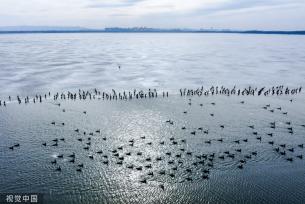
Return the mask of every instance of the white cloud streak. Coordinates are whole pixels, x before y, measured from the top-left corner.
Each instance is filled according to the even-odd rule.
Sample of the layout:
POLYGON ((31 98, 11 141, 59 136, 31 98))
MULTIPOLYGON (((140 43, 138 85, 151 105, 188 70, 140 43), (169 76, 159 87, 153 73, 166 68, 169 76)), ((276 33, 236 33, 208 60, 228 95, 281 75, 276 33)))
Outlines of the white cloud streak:
POLYGON ((99 28, 107 26, 137 26, 160 27, 192 27, 196 28, 207 27, 230 28, 249 29, 305 29, 305 4, 304 0, 288 0, 290 1, 279 0, 176 0, 74 0, 0 0, 0 26, 33 25, 79 26, 99 28))

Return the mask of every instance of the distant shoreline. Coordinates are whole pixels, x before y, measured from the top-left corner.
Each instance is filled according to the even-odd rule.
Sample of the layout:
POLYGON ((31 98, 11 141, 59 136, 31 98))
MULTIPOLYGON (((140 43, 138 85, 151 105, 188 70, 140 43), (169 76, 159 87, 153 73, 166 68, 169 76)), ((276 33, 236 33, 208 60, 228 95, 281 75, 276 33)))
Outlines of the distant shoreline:
POLYGON ((303 31, 264 31, 256 30, 240 31, 224 30, 226 31, 220 30, 168 30, 150 30, 146 31, 128 30, 32 30, 34 31, 28 30, 30 31, 0 31, 0 34, 42 34, 47 33, 45 34, 52 33, 208 33, 208 34, 212 33, 235 34, 267 34, 288 35, 305 35, 305 30, 303 31))

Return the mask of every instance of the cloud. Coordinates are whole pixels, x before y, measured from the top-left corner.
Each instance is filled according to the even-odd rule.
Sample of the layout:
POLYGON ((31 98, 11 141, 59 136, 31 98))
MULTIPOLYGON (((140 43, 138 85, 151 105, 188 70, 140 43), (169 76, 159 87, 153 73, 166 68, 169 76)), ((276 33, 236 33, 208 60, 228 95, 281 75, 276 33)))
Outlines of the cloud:
POLYGON ((303 4, 304 6, 304 2, 301 0, 288 0, 290 1, 282 0, 267 0, 269 1, 263 0, 251 0, 253 1, 245 0, 227 0, 229 1, 224 1, 220 3, 213 5, 209 7, 205 7, 197 9, 196 13, 211 13, 224 12, 231 11, 229 12, 235 11, 248 10, 260 8, 269 8, 283 6, 295 4, 303 4))
POLYGON ((284 30, 290 20, 290 27, 301 28, 305 29, 304 21, 305 17, 305 4, 304 0, 220 0, 51 0, 1 0, 0 15, 5 18, 0 19, 0 26, 29 25, 54 25, 92 27, 98 28, 106 26, 140 26, 163 27, 196 27, 198 28, 213 25, 216 27, 226 25, 226 27, 243 28, 247 25, 254 28, 274 28, 280 26, 284 30))
POLYGON ((85 7, 90 8, 111 8, 128 7, 133 6, 139 3, 140 2, 147 1, 145 0, 129 0, 111 1, 99 1, 93 0, 95 1, 90 0, 92 1, 85 7))

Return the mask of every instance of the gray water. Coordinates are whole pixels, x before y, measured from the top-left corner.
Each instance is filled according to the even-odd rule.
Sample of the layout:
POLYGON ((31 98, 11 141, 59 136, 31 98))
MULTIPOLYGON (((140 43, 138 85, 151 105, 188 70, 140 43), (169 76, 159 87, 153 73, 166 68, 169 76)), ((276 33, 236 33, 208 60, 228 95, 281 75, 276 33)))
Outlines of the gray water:
POLYGON ((8 103, 6 107, 0 106, 0 193, 43 193, 45 203, 176 203, 284 203, 305 203, 305 160, 296 156, 305 155, 305 149, 298 146, 305 143, 305 121, 304 94, 293 96, 237 96, 181 97, 177 95, 179 87, 196 88, 202 85, 272 86, 276 85, 305 86, 305 37, 280 35, 196 34, 28 34, 24 35, 0 35, 0 99, 7 100, 7 96, 26 95, 50 91, 62 91, 91 88, 125 90, 156 88, 170 91, 170 96, 126 101, 90 100, 55 100, 51 97, 41 103, 8 103), (196 156, 214 154, 215 158, 212 162, 196 156), (119 158, 113 154, 114 149, 123 157, 122 164, 118 164, 119 158), (73 151, 76 155, 75 163, 68 162, 73 151), (238 168, 241 158, 247 160, 242 169, 238 168), (76 171, 78 164, 85 164, 81 172, 76 171), (53 147, 55 138, 65 138, 53 147), (276 146, 287 155, 281 155, 275 151, 276 146), (232 159, 226 155, 226 150, 235 155, 232 159), (8 148, 17 143, 21 145, 12 150, 8 148), (270 127, 271 121, 276 123, 276 129, 270 127), (247 158, 254 150, 258 155, 247 158), (168 124, 166 120, 173 120, 173 125, 168 124), (134 145, 130 146, 130 139, 134 139, 134 145), (208 175, 210 179, 203 179, 202 175, 208 175), (293 134, 289 133, 289 127, 293 128, 293 134), (56 158, 57 164, 50 163, 56 158), (286 143, 285 149, 279 146, 286 143), (62 153, 64 158, 57 158, 62 153), (292 163, 286 158, 293 158, 292 163), (55 171, 60 166, 62 171, 55 171), (210 174, 204 173, 209 168, 210 174), (147 183, 140 182, 147 178, 147 183), (253 124, 255 129, 248 128, 253 124), (159 173, 164 170, 165 176, 159 173), (261 108, 269 104, 267 109, 261 108), (204 160, 204 164, 196 163, 204 160), (132 164, 135 168, 127 168, 132 164), (141 166, 142 170, 134 169, 141 166), (272 138, 267 133, 273 133, 272 138), (147 174, 153 172, 153 177, 147 174), (188 156, 187 151, 193 152, 188 156), (233 141, 240 140, 239 144, 233 141))
POLYGON ((258 85, 270 86, 283 84, 288 85, 305 85, 305 36, 273 35, 210 34, 159 34, 155 33, 133 34, 35 34, 13 35, 0 35, 0 86, 2 95, 13 94, 29 94, 47 90, 56 91, 83 88, 91 88, 128 90, 136 88, 153 88, 164 89, 175 92, 178 88, 186 87, 191 88, 203 85, 224 85, 228 86, 239 85, 258 85))
POLYGON ((0 192, 38 192, 43 194, 45 203, 179 203, 293 203, 305 203, 305 160, 297 158, 298 155, 305 155, 305 149, 297 146, 304 143, 305 127, 301 126, 305 120, 303 97, 294 97, 294 103, 289 102, 290 97, 262 97, 258 98, 240 97, 223 97, 192 98, 192 106, 188 105, 188 99, 175 96, 169 98, 147 99, 127 101, 105 101, 101 100, 83 101, 62 101, 59 108, 53 101, 37 104, 19 105, 15 103, 0 109, 0 170, 0 192), (206 158, 204 164, 192 164, 203 160, 195 156, 215 153, 213 167, 208 166, 209 162, 206 158), (239 161, 254 151, 258 154, 247 159, 243 169, 238 169, 239 161), (281 144, 287 144, 286 148, 279 148, 287 154, 283 156, 273 150, 281 144), (116 164, 120 160, 114 155, 113 150, 117 150, 119 155, 124 157, 122 165, 116 164), (208 168, 210 171, 208 180, 200 178, 208 168), (270 110, 275 109, 274 113, 261 108, 267 104, 271 104, 270 110), (88 137, 92 137, 89 150, 83 149, 88 141, 88 137), (70 156, 74 151, 76 155, 75 163, 70 163, 70 156), (59 141, 57 146, 53 146, 55 138, 65 138, 65 141, 59 141), (225 150, 235 154, 235 158, 226 157, 225 150), (20 146, 11 151, 8 147, 20 142, 20 146), (76 171, 78 164, 85 164, 80 173, 76 171), (262 141, 257 140, 252 131, 257 131, 262 141), (269 123, 276 121, 276 129, 271 129, 269 123), (293 127, 294 134, 289 134, 288 127, 293 127), (173 125, 166 123, 169 119, 175 121, 173 125), (197 129, 209 130, 208 135, 197 129), (134 145, 130 147, 130 139, 134 139, 134 145), (60 153, 64 155, 63 159, 57 158, 60 153), (58 166, 62 168, 61 172, 55 171, 58 166), (255 129, 250 129, 248 125, 254 125, 255 129), (270 132, 274 133, 273 137, 267 136, 270 132), (142 179, 147 179, 147 183, 141 183, 142 179), (56 158, 57 164, 50 164, 56 158), (164 169, 165 175, 158 174, 164 169), (244 100, 246 104, 241 104, 239 100, 244 100), (157 161, 156 157, 161 157, 162 161, 157 161), (153 168, 145 168, 150 163, 153 168), (134 165, 133 169, 129 169, 128 165, 134 165), (235 143, 234 140, 240 140, 240 144, 235 143), (205 142, 211 139, 211 145, 205 142), (177 158, 176 154, 181 154, 181 158, 177 158), (99 128, 102 133, 95 133, 99 128), (189 134, 196 130, 196 135, 189 134), (223 142, 216 141, 223 137, 223 142), (267 144, 274 140, 274 145, 267 144), (294 152, 287 151, 294 147, 294 152), (186 155, 187 150, 193 155, 186 155), (159 187, 164 184, 164 191, 159 187), (175 174, 173 179, 169 173, 175 174), (142 170, 134 169, 141 166, 142 170), (82 114, 85 109, 88 114, 82 114), (287 120, 292 125, 286 125, 287 120), (97 154, 101 149, 103 154, 97 154), (171 152, 171 157, 165 154, 171 152), (223 154, 225 159, 219 159, 223 154), (151 162, 145 159, 151 157, 151 162), (153 177, 147 174, 153 172, 153 177), (193 181, 187 181, 188 176, 193 181), (278 111, 276 107, 283 107, 278 111), (282 112, 289 112, 284 116, 282 112), (80 137, 84 141, 77 141, 80 137), (242 152, 235 152, 240 148, 242 152), (142 152, 141 157, 136 154, 142 152), (291 157, 293 162, 287 161, 291 157), (108 165, 102 161, 109 161, 108 165), (186 172, 189 168, 193 172, 186 172), (214 113, 213 118, 209 113, 214 113), (219 125, 224 125, 223 130, 219 125), (45 141, 47 146, 42 146, 45 141), (93 160, 88 156, 93 155, 93 160), (78 128, 80 132, 74 132, 78 128), (215 106, 210 104, 216 102, 215 106), (180 129, 185 126, 185 130, 180 129), (172 144, 177 141, 177 145, 172 144), (52 125, 53 120, 56 124, 52 125), (164 145, 159 144, 163 141, 164 145))

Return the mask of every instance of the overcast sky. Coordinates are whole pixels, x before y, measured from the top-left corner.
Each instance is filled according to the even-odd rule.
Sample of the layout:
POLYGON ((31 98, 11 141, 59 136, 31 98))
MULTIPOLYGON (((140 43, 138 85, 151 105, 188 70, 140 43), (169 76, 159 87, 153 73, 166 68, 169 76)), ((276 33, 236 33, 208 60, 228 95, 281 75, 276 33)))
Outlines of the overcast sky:
POLYGON ((124 27, 142 26, 164 28, 229 28, 236 29, 301 30, 305 30, 305 0, 0 0, 0 26, 77 26, 93 28, 99 28, 119 26, 124 27))

